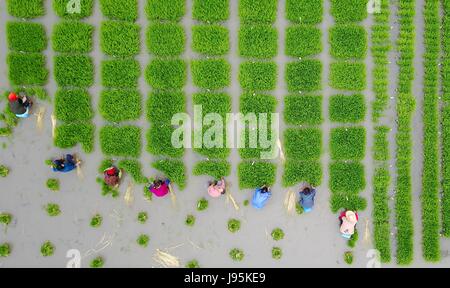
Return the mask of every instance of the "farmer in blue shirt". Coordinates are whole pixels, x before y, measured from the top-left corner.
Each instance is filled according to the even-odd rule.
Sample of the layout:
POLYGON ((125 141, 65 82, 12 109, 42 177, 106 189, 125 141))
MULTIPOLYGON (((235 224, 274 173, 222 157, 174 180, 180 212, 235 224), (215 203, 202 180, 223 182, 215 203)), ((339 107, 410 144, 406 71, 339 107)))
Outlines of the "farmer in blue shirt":
POLYGON ((270 191, 270 188, 266 186, 261 186, 263 187, 259 188, 256 189, 252 199, 252 206, 258 209, 262 209, 270 198, 272 194, 270 191))
POLYGON ((65 173, 69 172, 73 170, 78 166, 78 162, 75 159, 73 155, 67 154, 65 158, 53 160, 52 163, 52 168, 54 172, 60 172, 65 173))
POLYGON ((303 208, 306 213, 311 211, 314 205, 316 191, 313 187, 308 185, 303 190, 299 192, 299 203, 303 208))

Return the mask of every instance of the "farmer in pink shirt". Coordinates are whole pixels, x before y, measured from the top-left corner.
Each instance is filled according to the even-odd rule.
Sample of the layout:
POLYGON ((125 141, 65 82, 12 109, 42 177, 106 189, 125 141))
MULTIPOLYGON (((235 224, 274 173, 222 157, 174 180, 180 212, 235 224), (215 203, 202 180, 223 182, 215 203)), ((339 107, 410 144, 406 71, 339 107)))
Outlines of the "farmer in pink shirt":
POLYGON ((223 194, 225 194, 225 181, 222 177, 220 181, 213 181, 209 183, 208 192, 209 195, 214 198, 218 198, 219 197, 223 194))
POLYGON ((170 186, 170 180, 168 179, 164 180, 166 181, 158 180, 153 181, 153 184, 148 188, 150 192, 151 192, 157 197, 163 197, 167 195, 170 191, 169 184, 170 186))

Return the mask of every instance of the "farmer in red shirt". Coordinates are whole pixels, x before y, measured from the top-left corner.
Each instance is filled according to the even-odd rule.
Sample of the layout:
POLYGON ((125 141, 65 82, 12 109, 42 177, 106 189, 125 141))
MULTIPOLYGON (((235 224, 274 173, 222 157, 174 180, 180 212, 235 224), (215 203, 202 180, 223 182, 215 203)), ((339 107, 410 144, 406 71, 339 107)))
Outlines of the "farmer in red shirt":
POLYGON ((104 170, 104 180, 107 185, 113 188, 117 188, 119 186, 121 177, 122 175, 122 171, 116 167, 114 166, 112 166, 104 170))

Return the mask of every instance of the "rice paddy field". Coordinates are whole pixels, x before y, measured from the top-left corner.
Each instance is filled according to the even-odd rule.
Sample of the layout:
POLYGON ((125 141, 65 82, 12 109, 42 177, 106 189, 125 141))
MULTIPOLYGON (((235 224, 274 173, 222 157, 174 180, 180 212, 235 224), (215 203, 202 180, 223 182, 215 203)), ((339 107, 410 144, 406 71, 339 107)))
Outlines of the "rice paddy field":
MULTIPOLYGON (((450 267, 450 0, 8 0, 0 3, 0 267, 309 267, 450 267), (224 117, 230 113, 272 113, 279 116, 278 126, 270 133, 276 140, 276 157, 265 159, 259 155, 268 148, 196 147, 175 147, 170 140, 177 129, 171 117, 182 112, 194 118, 198 104, 202 106, 201 116, 213 113, 224 117), (317 187, 314 211, 286 213, 285 196, 299 190, 304 181, 317 187), (24 92, 34 97, 33 116, 19 120, 8 110, 9 91, 24 92), (45 162, 70 152, 82 160, 80 171, 56 175, 45 162), (338 214, 346 208, 358 211, 357 233, 348 241, 339 234, 338 214), (164 198, 155 198, 145 188, 154 177, 170 177, 175 192, 164 198), (112 163, 125 171, 121 186, 116 191, 102 184, 103 169, 112 163), (225 176, 232 199, 223 196, 215 200, 207 194, 208 181, 225 176), (249 205, 255 188, 267 183, 273 194, 265 208, 258 210, 249 205)), ((207 137, 206 132, 193 129, 192 133, 207 137)))

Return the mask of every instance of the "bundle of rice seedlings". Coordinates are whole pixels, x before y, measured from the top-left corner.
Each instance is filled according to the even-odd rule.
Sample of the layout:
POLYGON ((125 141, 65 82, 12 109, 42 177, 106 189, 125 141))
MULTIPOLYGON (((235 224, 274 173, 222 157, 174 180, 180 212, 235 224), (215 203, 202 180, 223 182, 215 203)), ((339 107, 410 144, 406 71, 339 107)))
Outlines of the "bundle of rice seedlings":
POLYGON ((176 257, 160 250, 161 249, 156 249, 156 253, 154 254, 153 259, 164 267, 167 268, 176 268, 180 267, 180 262, 179 258, 176 257))

